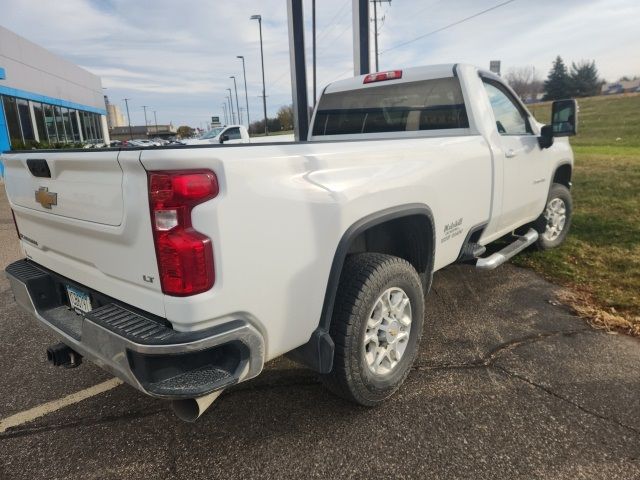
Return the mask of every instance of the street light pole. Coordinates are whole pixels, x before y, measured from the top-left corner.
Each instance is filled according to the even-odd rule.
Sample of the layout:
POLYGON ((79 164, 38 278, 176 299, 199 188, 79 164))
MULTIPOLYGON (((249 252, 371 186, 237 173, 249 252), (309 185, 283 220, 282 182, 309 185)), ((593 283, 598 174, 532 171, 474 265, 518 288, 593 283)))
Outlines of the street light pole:
POLYGON ((155 131, 156 136, 158 136, 158 126, 157 117, 157 113, 154 109, 153 113, 154 113, 155 131))
POLYGON ((130 115, 128 103, 129 98, 125 98, 124 100, 126 107, 127 114, 128 126, 130 136, 130 140, 133 140, 132 127, 131 128, 130 115))
POLYGON ((262 19, 261 15, 253 15, 249 18, 253 20, 258 20, 259 25, 260 41, 261 62, 262 70, 262 77, 263 89, 262 93, 263 103, 264 116, 265 130, 265 135, 268 135, 267 115, 266 96, 265 76, 264 65, 263 41, 262 34, 262 19))
POLYGON ((234 76, 230 76, 231 79, 233 79, 234 85, 235 94, 236 102, 236 109, 238 113, 238 123, 242 125, 242 116, 240 110, 238 99, 237 86, 236 77, 234 76))
POLYGON ((145 123, 145 128, 148 124, 147 115, 147 110, 148 106, 144 105, 142 107, 144 111, 145 123))
POLYGON ((227 111, 227 107, 226 103, 224 103, 222 104, 225 120, 225 125, 229 124, 227 111))
POLYGON ((242 60, 243 70, 243 74, 245 93, 246 106, 247 120, 247 127, 249 130, 250 124, 250 119, 249 108, 248 97, 247 82, 246 75, 245 60, 244 56, 238 56, 236 57, 242 60))
POLYGON ((235 111, 234 111, 232 98, 233 98, 232 92, 230 88, 227 88, 228 92, 229 92, 229 96, 228 96, 231 114, 232 122, 234 125, 236 122, 235 111))

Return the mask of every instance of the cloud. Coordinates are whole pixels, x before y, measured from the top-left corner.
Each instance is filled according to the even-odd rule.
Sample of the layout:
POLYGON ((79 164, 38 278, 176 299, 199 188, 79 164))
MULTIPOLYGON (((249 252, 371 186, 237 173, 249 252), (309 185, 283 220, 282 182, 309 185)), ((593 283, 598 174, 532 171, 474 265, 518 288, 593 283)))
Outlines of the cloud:
MULTIPOLYGON (((253 14, 262 14, 267 100, 271 116, 281 105, 291 103, 286 3, 282 0, 237 0, 233 1, 187 0, 182 1, 66 0, 52 3, 33 0, 3 0, 1 21, 4 26, 101 76, 111 101, 117 103, 129 97, 133 122, 142 123, 142 105, 151 105, 158 113, 159 122, 199 125, 213 115, 220 115, 227 88, 234 86, 229 75, 236 75, 239 81, 239 97, 243 99, 242 65, 237 55, 246 56, 249 105, 253 120, 259 118, 262 111, 258 23, 248 19, 253 14)), ((543 78, 558 53, 568 60, 595 59, 602 75, 611 80, 625 74, 640 74, 640 41, 636 25, 640 10, 637 0, 540 0, 536 2, 517 1, 442 32, 381 55, 381 69, 434 63, 465 62, 486 66, 491 59, 502 59, 503 69, 532 64, 543 78)), ((466 0, 425 2, 421 0, 394 0, 392 4, 379 6, 380 17, 385 17, 379 37, 381 51, 497 4, 499 0, 466 0)), ((351 75, 352 61, 351 0, 324 0, 318 3, 318 91, 328 82, 351 75)), ((306 45, 310 62, 310 23, 308 19, 306 45)), ((309 18, 310 0, 304 3, 309 18)))

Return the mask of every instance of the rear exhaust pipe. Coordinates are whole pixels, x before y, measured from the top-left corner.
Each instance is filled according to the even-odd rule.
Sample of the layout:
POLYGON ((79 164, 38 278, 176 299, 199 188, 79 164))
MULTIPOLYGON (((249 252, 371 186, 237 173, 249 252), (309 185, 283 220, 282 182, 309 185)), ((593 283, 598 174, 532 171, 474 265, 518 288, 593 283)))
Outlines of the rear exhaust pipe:
POLYGON ((172 401, 172 407, 176 415, 182 420, 188 422, 195 422, 210 406, 220 395, 223 390, 219 390, 198 398, 178 400, 172 401))
POLYGON ((62 342, 47 347, 47 358, 50 363, 55 366, 62 366, 66 368, 74 368, 78 366, 82 363, 82 356, 62 342))

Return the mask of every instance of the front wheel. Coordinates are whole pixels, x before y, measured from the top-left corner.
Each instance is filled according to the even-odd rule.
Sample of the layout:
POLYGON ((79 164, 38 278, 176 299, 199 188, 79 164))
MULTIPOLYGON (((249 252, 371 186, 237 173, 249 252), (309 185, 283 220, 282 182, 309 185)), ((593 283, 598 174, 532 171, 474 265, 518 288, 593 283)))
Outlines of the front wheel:
POLYGON ((571 194, 568 188, 561 184, 554 183, 550 190, 546 206, 544 211, 535 223, 535 227, 539 234, 537 245, 538 249, 545 250, 557 247, 563 243, 568 233, 571 224, 572 216, 572 199, 571 194))
POLYGON ((418 273, 407 261, 390 255, 371 253, 351 255, 346 261, 341 277, 331 324, 330 333, 335 343, 335 351, 333 369, 329 374, 323 376, 323 383, 333 392, 347 399, 366 406, 377 405, 393 394, 405 380, 416 357, 424 319, 424 295, 418 273))

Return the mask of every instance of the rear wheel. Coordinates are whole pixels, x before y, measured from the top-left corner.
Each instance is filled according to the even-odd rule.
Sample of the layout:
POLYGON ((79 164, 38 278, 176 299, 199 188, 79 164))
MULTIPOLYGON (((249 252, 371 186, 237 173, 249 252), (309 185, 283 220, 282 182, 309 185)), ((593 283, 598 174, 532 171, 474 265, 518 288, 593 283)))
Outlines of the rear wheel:
POLYGON ((550 190, 546 205, 544 211, 536 222, 535 227, 539 235, 536 245, 540 250, 545 250, 557 247, 563 243, 568 233, 571 224, 572 214, 572 199, 571 194, 568 188, 561 184, 553 184, 550 190))
POLYGON ((333 392, 347 399, 366 406, 377 405, 393 394, 405 380, 417 353, 424 317, 424 295, 418 273, 407 261, 388 255, 372 253, 352 255, 346 260, 341 278, 333 314, 330 333, 336 347, 332 372, 323 376, 323 383, 333 392))

